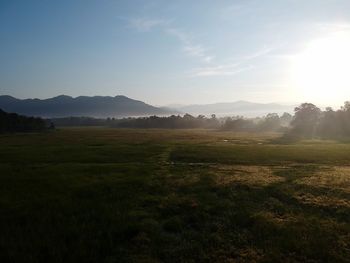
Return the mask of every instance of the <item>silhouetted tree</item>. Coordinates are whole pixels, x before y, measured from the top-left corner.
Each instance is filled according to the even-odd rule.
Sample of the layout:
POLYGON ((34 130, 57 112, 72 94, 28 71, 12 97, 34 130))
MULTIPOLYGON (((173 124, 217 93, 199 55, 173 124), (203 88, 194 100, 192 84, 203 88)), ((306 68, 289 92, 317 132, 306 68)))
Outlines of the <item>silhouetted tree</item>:
POLYGON ((281 126, 286 127, 290 126, 291 120, 292 122, 293 117, 290 113, 284 112, 280 118, 281 124, 281 126))
POLYGON ((317 127, 321 114, 321 110, 313 104, 311 103, 304 103, 297 107, 295 109, 295 114, 293 119, 291 123, 292 128, 291 132, 295 135, 310 138, 312 138, 315 134, 317 127))
POLYGON ((40 131, 44 130, 48 128, 47 122, 44 120, 40 118, 22 116, 15 113, 7 113, 3 111, 0 108, 0 132, 29 132, 40 131))
POLYGON ((350 102, 348 101, 346 101, 339 111, 337 113, 343 134, 341 135, 346 136, 350 136, 350 102))
POLYGON ((250 119, 245 119, 242 117, 232 118, 228 117, 225 121, 222 128, 224 129, 222 130, 241 131, 255 131, 257 130, 257 126, 255 122, 254 124, 254 121, 250 119))
POLYGON ((276 131, 280 130, 281 126, 281 123, 280 118, 277 113, 268 113, 265 118, 262 118, 259 122, 259 130, 262 131, 276 131))
POLYGON ((338 137, 343 136, 343 131, 342 126, 340 122, 340 116, 339 112, 334 111, 331 107, 327 107, 325 111, 323 112, 322 112, 318 127, 317 128, 317 133, 320 137, 327 138, 334 138, 338 137))

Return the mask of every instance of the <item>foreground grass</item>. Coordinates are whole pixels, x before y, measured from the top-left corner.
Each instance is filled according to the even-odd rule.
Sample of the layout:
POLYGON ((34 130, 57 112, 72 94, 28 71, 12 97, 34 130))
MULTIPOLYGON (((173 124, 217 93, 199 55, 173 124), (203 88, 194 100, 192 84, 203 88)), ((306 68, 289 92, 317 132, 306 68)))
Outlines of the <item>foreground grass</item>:
POLYGON ((198 130, 186 131, 91 129, 77 129, 58 130, 54 133, 5 135, 0 137, 0 262, 282 262, 350 262, 350 144, 312 141, 286 145, 273 143, 277 134, 239 134, 198 130))

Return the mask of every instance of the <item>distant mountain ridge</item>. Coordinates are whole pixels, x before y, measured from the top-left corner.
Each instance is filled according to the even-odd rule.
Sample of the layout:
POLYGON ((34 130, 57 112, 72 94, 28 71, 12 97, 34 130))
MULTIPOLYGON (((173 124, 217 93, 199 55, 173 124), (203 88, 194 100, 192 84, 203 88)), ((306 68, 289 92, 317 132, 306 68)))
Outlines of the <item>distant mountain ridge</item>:
POLYGON ((277 113, 281 114, 285 112, 293 113, 295 105, 284 105, 276 103, 257 103, 246 101, 237 101, 235 102, 227 102, 207 104, 201 104, 185 105, 173 107, 179 111, 184 112, 195 115, 202 114, 206 115, 211 114, 215 114, 219 116, 224 116, 241 115, 247 117, 254 117, 261 116, 265 115, 269 113, 277 113))
POLYGON ((107 96, 95 96, 91 97, 87 96, 81 96, 74 98, 69 96, 63 95, 47 99, 18 99, 8 95, 0 96, 0 108, 8 112, 12 112, 29 116, 35 116, 48 118, 52 118, 74 116, 86 116, 100 118, 113 117, 117 118, 126 117, 134 117, 156 115, 167 115, 179 113, 174 110, 161 107, 155 107, 146 103, 126 97, 121 95, 113 97, 107 96))
POLYGON ((9 112, 30 116, 49 118, 71 117, 89 117, 102 118, 113 117, 117 118, 149 116, 153 115, 164 116, 188 113, 192 115, 206 115, 215 114, 218 116, 230 116, 239 115, 247 117, 253 117, 262 116, 271 113, 276 113, 281 114, 285 112, 293 113, 295 105, 283 105, 275 103, 257 103, 245 101, 228 102, 197 105, 173 105, 171 107, 157 107, 120 95, 114 97, 108 96, 80 96, 75 98, 65 95, 61 95, 56 97, 45 99, 19 99, 6 95, 0 96, 0 109, 9 112))

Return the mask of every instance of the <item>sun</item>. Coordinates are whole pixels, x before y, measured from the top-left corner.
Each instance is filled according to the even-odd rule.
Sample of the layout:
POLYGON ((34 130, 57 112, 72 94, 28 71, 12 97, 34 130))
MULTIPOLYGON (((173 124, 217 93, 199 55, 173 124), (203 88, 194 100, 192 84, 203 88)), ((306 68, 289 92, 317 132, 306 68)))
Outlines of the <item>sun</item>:
POLYGON ((292 58, 292 83, 296 90, 302 100, 317 103, 321 103, 327 105, 338 104, 350 99, 350 32, 337 32, 326 37, 315 40, 309 43, 304 51, 292 58))

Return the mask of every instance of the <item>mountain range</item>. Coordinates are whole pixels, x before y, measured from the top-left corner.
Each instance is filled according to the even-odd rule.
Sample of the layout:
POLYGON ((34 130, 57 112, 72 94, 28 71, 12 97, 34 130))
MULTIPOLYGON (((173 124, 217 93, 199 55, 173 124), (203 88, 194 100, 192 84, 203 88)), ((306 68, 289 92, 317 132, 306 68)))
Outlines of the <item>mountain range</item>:
POLYGON ((74 98, 69 96, 63 95, 47 99, 19 99, 7 95, 3 96, 0 96, 0 109, 7 111, 29 116, 36 116, 49 118, 53 118, 73 116, 83 116, 100 118, 113 117, 117 118, 126 117, 135 117, 155 115, 165 115, 176 114, 176 111, 165 108, 152 106, 141 101, 131 99, 124 96, 117 96, 113 97, 105 96, 95 96, 91 97, 85 96, 81 96, 74 98))
POLYGON ((132 99, 121 95, 113 97, 107 96, 95 96, 91 97, 85 96, 81 96, 74 98, 69 96, 63 95, 47 99, 19 99, 6 95, 0 97, 0 109, 7 111, 29 116, 36 116, 48 118, 54 118, 74 116, 78 117, 83 116, 100 118, 113 117, 117 118, 128 117, 135 117, 156 115, 161 116, 167 116, 173 114, 181 114, 188 113, 194 115, 206 115, 215 114, 218 116, 228 116, 239 115, 247 117, 251 117, 262 116, 272 112, 281 114, 285 112, 293 113, 294 105, 283 105, 275 103, 257 103, 245 101, 196 105, 174 105, 171 107, 156 107, 137 100, 132 99))

